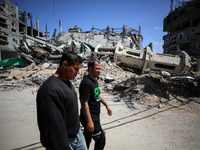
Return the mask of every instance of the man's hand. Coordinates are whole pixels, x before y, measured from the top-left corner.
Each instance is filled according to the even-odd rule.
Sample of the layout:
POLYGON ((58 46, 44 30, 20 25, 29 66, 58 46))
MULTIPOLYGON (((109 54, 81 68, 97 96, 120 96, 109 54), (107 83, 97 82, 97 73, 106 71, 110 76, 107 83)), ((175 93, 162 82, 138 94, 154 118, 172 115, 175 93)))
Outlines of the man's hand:
POLYGON ((112 116, 112 110, 111 109, 105 100, 102 94, 100 92, 100 97, 101 103, 105 106, 107 110, 107 114, 110 116, 112 116))
POLYGON ((89 131, 89 132, 93 133, 94 131, 94 125, 93 121, 87 123, 87 128, 89 131))
POLYGON ((112 116, 112 111, 110 107, 108 106, 106 107, 107 111, 107 114, 110 116, 112 116))
POLYGON ((92 133, 94 132, 94 123, 93 123, 89 109, 88 100, 81 100, 81 106, 84 114, 87 121, 87 130, 92 133))

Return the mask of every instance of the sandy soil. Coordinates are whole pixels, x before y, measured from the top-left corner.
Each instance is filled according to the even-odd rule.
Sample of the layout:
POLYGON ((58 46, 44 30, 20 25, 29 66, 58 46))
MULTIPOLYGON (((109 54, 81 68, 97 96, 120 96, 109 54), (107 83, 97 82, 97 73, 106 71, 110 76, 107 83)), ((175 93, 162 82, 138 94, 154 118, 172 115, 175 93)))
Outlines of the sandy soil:
MULTIPOLYGON (((160 109, 155 106, 148 107, 144 105, 140 105, 130 101, 118 101, 118 99, 111 95, 104 93, 105 98, 109 104, 113 111, 113 116, 109 117, 106 113, 106 109, 102 106, 101 120, 102 126, 106 132, 106 136, 107 142, 105 150, 128 150, 132 149, 141 150, 200 150, 200 112, 197 105, 200 105, 198 100, 189 104, 164 105, 160 109)), ((0 112, 0 118, 1 122, 0 131, 0 149, 5 150, 26 150, 31 149, 44 150, 39 141, 39 133, 36 120, 36 106, 35 100, 37 88, 32 87, 25 89, 5 91, 0 91, 0 103, 1 107, 0 112)), ((90 149, 93 149, 94 142, 92 142, 90 149)))

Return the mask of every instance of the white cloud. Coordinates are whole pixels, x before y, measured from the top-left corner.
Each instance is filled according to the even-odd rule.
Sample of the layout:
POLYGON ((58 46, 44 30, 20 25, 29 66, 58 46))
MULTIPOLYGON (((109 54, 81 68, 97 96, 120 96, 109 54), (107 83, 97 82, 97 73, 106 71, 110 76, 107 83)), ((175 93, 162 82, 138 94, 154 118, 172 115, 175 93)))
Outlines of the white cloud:
POLYGON ((157 30, 163 30, 163 28, 161 27, 155 27, 152 29, 157 30))
POLYGON ((161 43, 154 41, 153 44, 156 45, 163 45, 163 43, 161 43))

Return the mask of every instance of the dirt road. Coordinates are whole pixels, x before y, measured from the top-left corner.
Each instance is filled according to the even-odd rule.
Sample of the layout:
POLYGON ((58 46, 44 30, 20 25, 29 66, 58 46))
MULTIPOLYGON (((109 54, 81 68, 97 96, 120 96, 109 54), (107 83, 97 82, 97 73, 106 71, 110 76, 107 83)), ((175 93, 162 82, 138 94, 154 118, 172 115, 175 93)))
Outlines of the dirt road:
MULTIPOLYGON (((106 136, 107 142, 105 150, 167 150, 200 150, 200 112, 196 113, 187 112, 186 110, 181 109, 181 106, 173 106, 163 107, 160 109, 156 107, 148 107, 127 101, 119 101, 114 96, 104 93, 105 98, 109 104, 113 111, 113 116, 109 117, 106 112, 106 109, 102 106, 101 120, 102 126, 106 132, 106 136)), ((0 91, 0 103, 1 107, 0 112, 0 118, 1 122, 0 131, 0 149, 3 150, 32 150, 30 149, 44 150, 39 141, 39 133, 36 120, 36 105, 35 100, 37 88, 28 88, 22 90, 0 91)), ((93 149, 93 142, 90 149, 93 149)))

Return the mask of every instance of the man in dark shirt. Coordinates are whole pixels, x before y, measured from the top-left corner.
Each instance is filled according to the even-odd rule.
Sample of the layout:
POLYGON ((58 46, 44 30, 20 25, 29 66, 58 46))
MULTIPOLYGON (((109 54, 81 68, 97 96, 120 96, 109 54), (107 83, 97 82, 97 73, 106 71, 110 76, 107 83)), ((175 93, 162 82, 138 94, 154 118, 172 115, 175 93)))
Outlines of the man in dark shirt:
POLYGON ((40 139, 43 146, 48 150, 87 150, 85 142, 84 137, 80 129, 80 125, 78 107, 78 103, 77 94, 70 80, 73 80, 79 72, 81 65, 82 61, 81 57, 74 53, 70 52, 71 53, 64 53, 61 58, 59 67, 54 75, 50 77, 43 83, 38 92, 36 100, 37 104, 37 117, 40 134, 40 139))
POLYGON ((105 106, 108 112, 108 115, 112 115, 112 111, 105 100, 100 92, 98 82, 96 78, 99 77, 101 71, 101 67, 100 62, 94 59, 93 59, 89 61, 88 66, 88 76, 84 77, 84 78, 81 83, 79 89, 81 104, 81 110, 80 119, 82 124, 84 128, 84 134, 86 142, 86 143, 88 150, 90 145, 92 137, 95 142, 94 150, 103 150, 106 142, 105 137, 105 135, 102 129, 100 122, 100 109, 101 103, 105 106))

